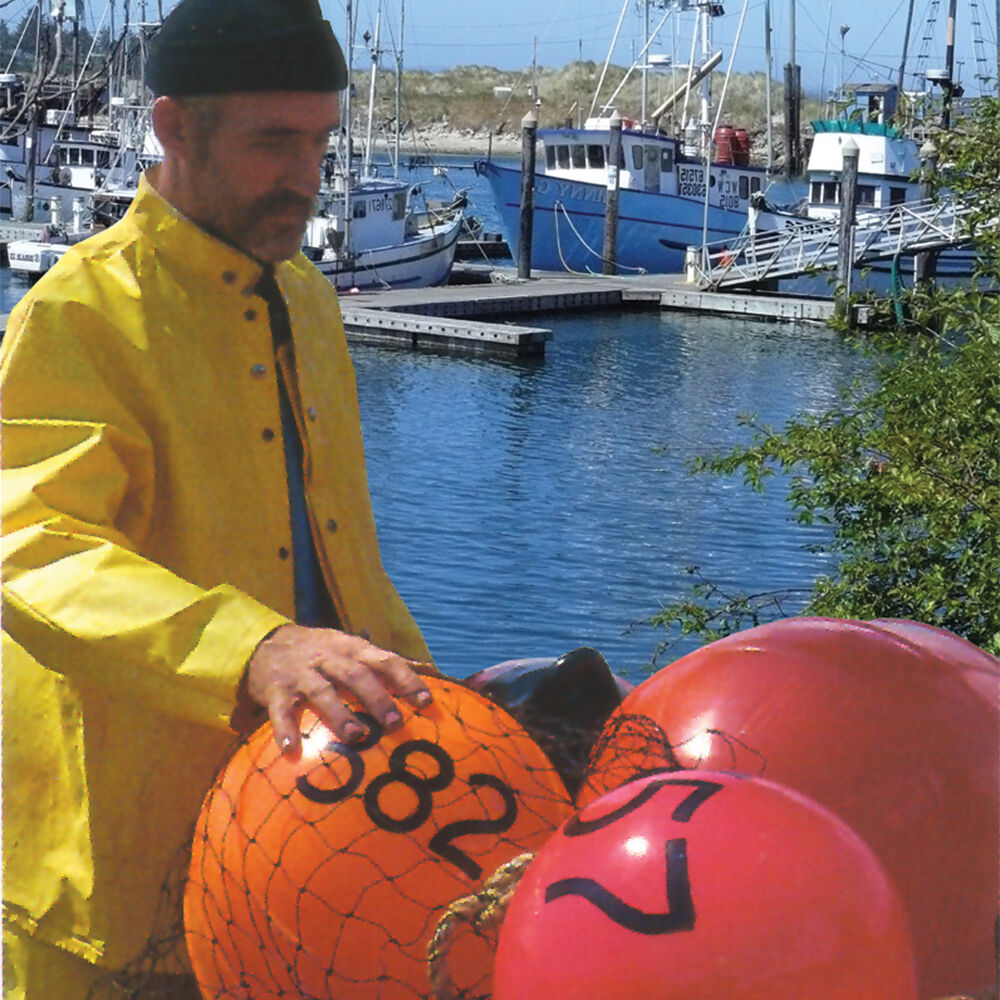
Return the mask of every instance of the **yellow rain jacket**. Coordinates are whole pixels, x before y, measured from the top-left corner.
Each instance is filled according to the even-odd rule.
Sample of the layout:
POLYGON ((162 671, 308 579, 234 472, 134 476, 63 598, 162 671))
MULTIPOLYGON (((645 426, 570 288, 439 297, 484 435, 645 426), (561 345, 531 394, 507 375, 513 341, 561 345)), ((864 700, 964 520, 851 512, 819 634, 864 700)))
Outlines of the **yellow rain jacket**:
MULTIPOLYGON (((252 259, 205 233, 175 211, 144 177, 137 197, 121 223, 70 250, 20 303, 10 317, 2 347, 3 465, 3 751, 4 913, 15 925, 113 969, 143 952, 165 876, 186 844, 204 794, 233 746, 229 718, 246 661, 265 634, 294 616, 292 546, 277 378, 266 303, 252 292, 262 270, 252 259)), ((323 570, 343 628, 412 658, 429 658, 422 636, 381 566, 368 490, 354 377, 334 289, 301 254, 275 271, 295 335, 294 404, 303 443, 309 512, 323 570)))

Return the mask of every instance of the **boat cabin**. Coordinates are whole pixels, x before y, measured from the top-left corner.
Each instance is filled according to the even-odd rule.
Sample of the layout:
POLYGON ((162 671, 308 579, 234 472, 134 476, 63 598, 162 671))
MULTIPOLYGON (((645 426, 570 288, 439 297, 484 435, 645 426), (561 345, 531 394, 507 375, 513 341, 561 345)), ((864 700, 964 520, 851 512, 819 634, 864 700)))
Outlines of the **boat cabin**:
MULTIPOLYGON (((400 244, 405 240, 409 203, 410 185, 406 181, 367 179, 353 184, 350 198, 351 220, 350 230, 351 250, 356 254, 370 249, 400 244)), ((344 224, 344 197, 342 191, 331 189, 319 198, 318 213, 309 221, 304 243, 306 247, 339 249, 343 242, 344 224)))
POLYGON ((858 208, 886 208, 919 198, 919 184, 915 177, 920 164, 919 150, 915 141, 901 133, 892 123, 898 104, 897 88, 886 83, 858 86, 851 106, 836 118, 814 121, 812 125, 815 133, 807 165, 809 188, 808 215, 814 218, 836 218, 839 214, 840 177, 843 167, 843 146, 849 137, 857 144, 859 151, 858 208))
MULTIPOLYGON (((702 158, 688 153, 677 138, 643 130, 639 124, 629 119, 623 119, 621 153, 617 164, 620 189, 705 200, 705 164, 702 158)), ((609 177, 610 118, 589 118, 582 128, 539 130, 542 147, 539 153, 538 173, 557 182, 588 185, 603 200, 609 177)), ((745 157, 717 135, 717 155, 709 171, 710 204, 735 211, 745 211, 751 195, 760 191, 766 182, 763 169, 749 166, 749 149, 747 145, 745 157)), ((736 130, 726 129, 726 139, 736 130)))

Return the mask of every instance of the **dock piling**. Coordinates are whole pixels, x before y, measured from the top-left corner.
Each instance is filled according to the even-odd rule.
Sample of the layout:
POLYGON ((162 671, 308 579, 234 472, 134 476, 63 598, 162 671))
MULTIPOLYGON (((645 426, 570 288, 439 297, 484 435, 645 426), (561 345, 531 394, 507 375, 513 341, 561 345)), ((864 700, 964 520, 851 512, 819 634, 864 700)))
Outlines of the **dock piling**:
POLYGON ((532 251, 533 225, 533 197, 538 119, 535 112, 531 109, 522 120, 521 192, 518 261, 518 278, 527 280, 530 276, 532 251))
POLYGON ((859 156, 859 147, 851 137, 844 142, 842 149, 842 167, 840 183, 840 207, 836 302, 838 315, 842 316, 847 314, 848 302, 851 292, 853 264, 853 238, 857 212, 859 156))
POLYGON ((616 246, 620 181, 620 162, 622 154, 622 117, 616 109, 610 120, 607 193, 605 220, 603 237, 602 274, 613 276, 616 272, 616 246))

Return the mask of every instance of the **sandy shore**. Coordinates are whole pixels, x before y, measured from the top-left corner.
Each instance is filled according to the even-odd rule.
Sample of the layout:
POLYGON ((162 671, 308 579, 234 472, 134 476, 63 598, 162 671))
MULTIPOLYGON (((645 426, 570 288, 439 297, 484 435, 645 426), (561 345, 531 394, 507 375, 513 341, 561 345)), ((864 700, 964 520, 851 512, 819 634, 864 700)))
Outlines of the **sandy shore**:
POLYGON ((439 125, 432 125, 415 130, 404 139, 404 148, 406 153, 423 152, 477 157, 484 156, 492 149, 492 153, 508 156, 521 154, 521 135, 514 133, 502 133, 491 137, 488 131, 468 129, 462 130, 452 129, 439 125))

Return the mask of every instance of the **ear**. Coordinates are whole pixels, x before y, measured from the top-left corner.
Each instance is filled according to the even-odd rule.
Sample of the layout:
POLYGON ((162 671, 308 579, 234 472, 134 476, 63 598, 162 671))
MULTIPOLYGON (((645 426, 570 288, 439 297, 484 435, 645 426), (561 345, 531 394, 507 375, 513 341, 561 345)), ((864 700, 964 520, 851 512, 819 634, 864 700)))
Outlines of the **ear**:
POLYGON ((168 96, 161 96, 155 100, 152 106, 152 120, 154 131, 165 152, 175 157, 182 155, 190 141, 190 125, 187 112, 180 103, 168 96))

